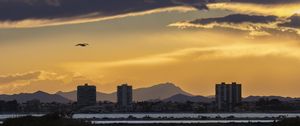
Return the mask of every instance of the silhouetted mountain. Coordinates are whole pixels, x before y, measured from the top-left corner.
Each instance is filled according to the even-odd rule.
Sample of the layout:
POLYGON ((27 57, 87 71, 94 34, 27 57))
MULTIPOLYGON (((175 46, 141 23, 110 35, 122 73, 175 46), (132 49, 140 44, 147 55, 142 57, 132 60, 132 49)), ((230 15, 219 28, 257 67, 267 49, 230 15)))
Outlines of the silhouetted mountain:
POLYGON ((133 92, 133 96, 135 101, 144 101, 158 99, 165 99, 177 94, 182 94, 190 96, 192 96, 192 94, 190 94, 184 91, 179 87, 178 88, 175 84, 169 83, 163 83, 165 84, 160 84, 152 86, 153 87, 143 88, 135 89, 133 92))
MULTIPOLYGON (((175 85, 176 84, 168 83, 162 83, 164 84, 160 84, 149 87, 143 88, 134 89, 133 92, 133 97, 134 101, 145 101, 159 99, 164 99, 172 96, 178 94, 183 94, 188 96, 192 96, 192 95, 184 91, 180 88, 175 85)), ((111 93, 109 94, 105 93, 97 92, 97 100, 100 101, 110 101, 115 102, 116 100, 116 92, 111 93)), ((60 95, 66 98, 71 100, 76 101, 77 97, 76 91, 72 91, 70 92, 57 92, 56 94, 60 95)))
POLYGON ((249 102, 253 102, 257 101, 262 98, 265 98, 270 100, 275 99, 277 99, 281 101, 291 102, 292 101, 300 100, 300 98, 293 98, 289 97, 275 96, 249 96, 245 98, 243 98, 243 101, 249 102))
POLYGON ((70 100, 63 97, 59 95, 55 94, 50 94, 40 91, 38 91, 34 93, 23 93, 11 95, 0 95, 0 100, 8 101, 15 100, 21 103, 23 103, 27 101, 34 100, 34 99, 39 100, 44 103, 58 102, 59 103, 66 103, 70 102, 70 100))
POLYGON ((77 97, 76 92, 77 94, 77 91, 73 91, 67 92, 58 91, 57 93, 54 93, 68 99, 74 101, 76 101, 77 97))
MULTIPOLYGON (((97 97, 97 101, 116 101, 116 94, 114 93, 108 94, 100 92, 98 92, 96 93, 97 97)), ((77 92, 76 90, 74 91, 66 92, 62 92, 60 91, 56 93, 56 94, 68 99, 73 101, 77 101, 77 92)))
POLYGON ((163 100, 163 101, 170 102, 168 101, 175 102, 183 102, 181 103, 189 101, 194 102, 210 103, 210 102, 214 101, 214 98, 210 98, 202 96, 190 96, 181 94, 177 94, 175 95, 170 97, 163 100))

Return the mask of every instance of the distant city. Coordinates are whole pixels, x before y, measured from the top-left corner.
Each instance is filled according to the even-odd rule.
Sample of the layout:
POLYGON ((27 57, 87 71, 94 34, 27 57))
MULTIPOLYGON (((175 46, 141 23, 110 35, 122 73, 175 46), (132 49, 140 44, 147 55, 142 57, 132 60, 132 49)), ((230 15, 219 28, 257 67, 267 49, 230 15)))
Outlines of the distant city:
MULTIPOLYGON (((220 83, 222 84, 216 84, 215 93, 215 99, 216 107, 218 111, 233 111, 234 107, 241 103, 242 99, 242 85, 235 82, 231 84, 227 84, 224 82, 220 83)), ((97 103, 96 96, 96 86, 85 84, 86 85, 81 85, 77 87, 77 104, 80 106, 92 106, 96 104, 97 103)), ((126 110, 128 110, 133 107, 132 106, 133 96, 132 90, 132 86, 131 86, 127 84, 123 84, 117 87, 117 105, 122 108, 126 110)))
POLYGON ((294 98, 275 96, 251 96, 242 98, 242 84, 234 82, 230 83, 221 82, 221 83, 215 85, 215 95, 207 97, 203 96, 196 96, 184 91, 179 87, 171 83, 164 83, 145 88, 134 89, 130 84, 121 84, 116 87, 116 92, 114 93, 108 94, 97 92, 97 88, 95 85, 85 84, 77 86, 77 90, 69 92, 58 92, 54 94, 50 94, 40 91, 33 93, 24 93, 12 95, 0 95, 0 113, 47 113, 57 111, 65 111, 73 113, 123 113, 156 112, 180 112, 206 113, 209 112, 300 112, 300 98, 294 98))

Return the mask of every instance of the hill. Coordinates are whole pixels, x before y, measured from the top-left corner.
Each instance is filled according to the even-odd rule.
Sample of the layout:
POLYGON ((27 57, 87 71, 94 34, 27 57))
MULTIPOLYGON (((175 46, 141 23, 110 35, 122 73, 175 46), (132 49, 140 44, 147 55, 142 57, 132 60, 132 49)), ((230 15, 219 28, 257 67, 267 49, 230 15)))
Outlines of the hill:
POLYGON ((30 93, 24 93, 9 95, 0 95, 0 100, 8 101, 15 100, 21 103, 23 103, 27 101, 34 100, 34 99, 39 100, 44 103, 58 102, 59 103, 66 103, 70 102, 70 100, 59 95, 55 94, 50 94, 40 91, 36 91, 38 92, 30 93))
POLYGON ((190 96, 181 94, 177 94, 177 95, 172 96, 163 100, 163 101, 170 102, 168 101, 175 102, 183 102, 181 103, 189 101, 194 102, 210 103, 210 102, 214 101, 214 98, 210 98, 202 96, 190 96))
MULTIPOLYGON (((188 96, 192 96, 192 95, 184 91, 173 83, 161 83, 163 84, 159 84, 149 87, 133 89, 133 100, 136 101, 145 101, 159 99, 165 99, 177 94, 183 94, 188 96)), ((116 92, 111 93, 107 93, 97 92, 97 100, 100 101, 110 101, 115 102, 116 100, 116 92)), ((71 100, 74 101, 76 101, 77 97, 77 91, 73 91, 69 92, 57 92, 56 94, 71 100)))

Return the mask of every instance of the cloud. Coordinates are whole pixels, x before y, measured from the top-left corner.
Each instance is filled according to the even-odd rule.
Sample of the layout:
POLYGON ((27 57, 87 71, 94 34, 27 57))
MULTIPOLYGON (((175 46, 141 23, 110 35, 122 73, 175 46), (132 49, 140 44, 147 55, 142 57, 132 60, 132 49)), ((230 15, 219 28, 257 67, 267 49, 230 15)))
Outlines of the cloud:
POLYGON ((288 17, 300 12, 300 2, 295 0, 291 1, 287 0, 253 0, 255 1, 247 0, 232 0, 234 1, 223 3, 215 3, 207 5, 209 9, 216 10, 225 10, 232 11, 236 13, 250 14, 267 15, 273 15, 281 17, 288 17))
POLYGON ((275 16, 262 16, 254 15, 236 14, 232 14, 234 15, 230 15, 223 17, 215 18, 199 19, 191 22, 191 23, 200 24, 204 25, 212 23, 236 23, 234 24, 243 23, 261 23, 265 24, 267 23, 271 23, 277 20, 277 17, 275 16))
POLYGON ((289 17, 287 22, 280 24, 279 25, 281 26, 293 28, 300 28, 300 15, 294 15, 290 17, 289 17))
MULTIPOLYGON (((191 0, 187 1, 175 0, 127 0, 123 2, 118 0, 0 0, 0 22, 2 22, 0 26, 5 27, 31 27, 35 26, 56 25, 72 23, 80 23, 90 21, 97 21, 102 19, 112 19, 108 17, 115 17, 113 18, 128 16, 133 16, 133 13, 140 13, 137 15, 145 14, 149 14, 149 12, 143 14, 142 12, 158 9, 161 11, 166 11, 165 8, 180 7, 176 9, 179 10, 181 9, 186 10, 182 6, 191 8, 192 7, 199 9, 206 9, 206 0, 196 0, 198 1, 191 0)), ((158 10, 150 12, 159 12, 158 10)))
POLYGON ((285 4, 296 3, 300 3, 300 1, 298 0, 231 0, 231 2, 244 3, 259 4, 265 4, 269 5, 276 4, 285 4))
POLYGON ((210 29, 221 28, 239 30, 248 32, 250 36, 268 36, 280 33, 286 35, 296 35, 299 37, 300 33, 297 28, 299 28, 299 17, 297 16, 293 16, 289 18, 283 18, 271 15, 269 16, 259 15, 237 14, 231 14, 233 15, 223 16, 225 17, 207 18, 199 19, 191 21, 179 22, 171 24, 168 26, 173 26, 181 28, 195 28, 210 29))
POLYGON ((81 84, 87 83, 96 84, 95 81, 82 75, 79 73, 57 73, 41 70, 39 71, 33 71, 29 72, 12 74, 6 75, 0 75, 0 93, 8 93, 10 94, 18 92, 18 93, 23 92, 34 92, 38 90, 46 91, 49 92, 54 93, 60 90, 62 90, 61 87, 65 87, 64 88, 63 90, 71 90, 75 89, 76 85, 81 84))
POLYGON ((255 44, 247 43, 245 44, 235 44, 226 46, 212 47, 189 48, 170 53, 165 56, 172 57, 178 59, 185 60, 186 57, 190 58, 193 57, 193 59, 202 60, 215 60, 223 58, 225 59, 232 58, 256 57, 277 56, 290 58, 294 58, 300 60, 300 55, 299 57, 300 52, 298 48, 299 47, 292 47, 288 45, 281 43, 255 44))
POLYGON ((39 71, 35 71, 37 72, 20 73, 9 75, 4 75, 0 76, 0 81, 1 85, 3 83, 9 83, 17 81, 31 80, 38 79, 41 74, 41 72, 39 71))
POLYGON ((11 74, 7 75, 0 75, 0 84, 6 84, 24 81, 25 82, 35 81, 42 80, 61 80, 65 78, 65 76, 64 75, 60 75, 56 73, 52 72, 45 71, 41 70, 42 71, 34 71, 22 73, 11 74))
POLYGON ((201 47, 181 49, 170 52, 134 58, 121 60, 111 61, 106 61, 84 62, 78 62, 66 63, 62 66, 63 68, 71 71, 74 70, 79 71, 84 73, 86 72, 97 71, 106 72, 112 69, 137 68, 141 68, 155 67, 159 67, 163 66, 165 67, 174 64, 181 64, 185 62, 190 62, 199 61, 227 59, 235 58, 256 57, 260 57, 275 56, 296 59, 300 61, 300 52, 298 47, 291 47, 285 43, 275 43, 261 44, 246 43, 242 44, 230 44, 221 46, 211 47, 201 47))
POLYGON ((237 14, 233 14, 223 17, 210 18, 198 19, 193 21, 179 22, 168 25, 171 26, 175 26, 181 28, 185 28, 194 27, 198 28, 211 29, 219 27, 222 28, 227 28, 245 31, 248 31, 250 35, 255 36, 269 35, 269 34, 265 29, 277 28, 276 24, 279 20, 279 18, 275 16, 265 16, 255 15, 237 14))
POLYGON ((75 68, 80 71, 83 70, 87 70, 97 68, 109 68, 114 67, 133 66, 143 66, 167 64, 172 62, 176 62, 176 59, 166 56, 164 55, 166 54, 157 54, 159 55, 148 56, 135 58, 126 60, 122 60, 109 62, 86 62, 66 63, 62 66, 67 67, 72 69, 75 68), (84 67, 79 67, 79 66, 83 66, 84 67))

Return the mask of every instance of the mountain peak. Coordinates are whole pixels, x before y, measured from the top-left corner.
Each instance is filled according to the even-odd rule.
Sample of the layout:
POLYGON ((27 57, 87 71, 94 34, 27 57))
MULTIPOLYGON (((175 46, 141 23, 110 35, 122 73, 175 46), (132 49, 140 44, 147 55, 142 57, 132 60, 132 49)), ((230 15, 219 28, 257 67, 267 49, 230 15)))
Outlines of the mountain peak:
POLYGON ((176 88, 182 90, 180 88, 173 83, 167 82, 166 83, 162 83, 155 85, 149 88, 174 88, 175 89, 176 88))
MULTIPOLYGON (((136 101, 141 101, 158 100, 158 99, 162 100, 166 98, 170 97, 177 94, 182 94, 184 95, 191 96, 193 95, 183 90, 179 87, 175 85, 176 84, 169 82, 165 82, 167 83, 163 83, 148 87, 134 89, 133 92, 133 100, 136 101)), ((116 92, 110 93, 109 94, 105 93, 97 92, 97 100, 102 101, 110 101, 115 102, 116 100, 116 92)), ((77 97, 76 90, 75 91, 65 92, 57 92, 56 94, 60 95, 71 100, 76 101, 77 97)))
POLYGON ((49 94, 45 92, 39 90, 39 91, 34 92, 33 94, 49 94))
POLYGON ((161 83, 153 86, 157 86, 160 85, 163 86, 161 85, 166 86, 175 86, 176 88, 176 85, 175 84, 170 82, 165 82, 167 83, 161 83))
POLYGON ((190 96, 192 95, 188 93, 183 90, 179 87, 172 83, 168 82, 167 83, 163 83, 152 86, 147 88, 143 88, 135 89, 133 93, 135 102, 136 101, 144 101, 158 99, 162 99, 160 100, 167 98, 176 94, 182 94, 190 96))
POLYGON ((58 91, 54 94, 58 94, 65 93, 63 91, 58 91))

